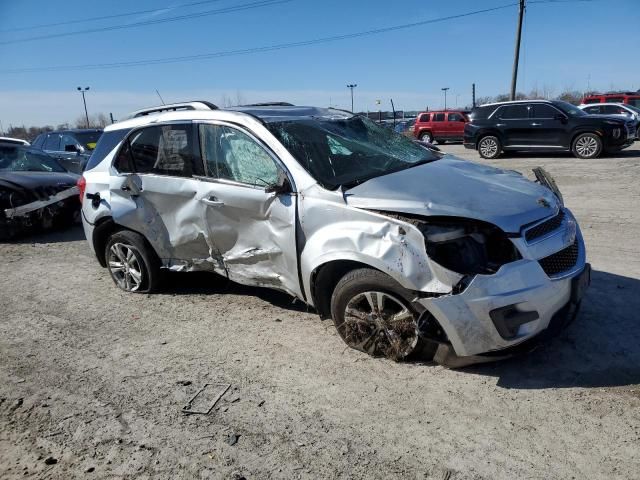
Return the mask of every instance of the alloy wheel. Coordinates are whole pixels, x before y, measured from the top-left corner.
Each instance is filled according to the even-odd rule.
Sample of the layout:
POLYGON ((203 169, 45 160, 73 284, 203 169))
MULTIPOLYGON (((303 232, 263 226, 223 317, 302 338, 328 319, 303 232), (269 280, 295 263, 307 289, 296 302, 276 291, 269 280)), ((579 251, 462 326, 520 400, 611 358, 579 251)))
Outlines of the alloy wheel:
POLYGON ((123 290, 135 292, 140 288, 143 282, 143 271, 137 256, 135 247, 122 243, 114 243, 109 250, 108 267, 118 286, 123 290))
POLYGON ((408 309, 402 301, 390 294, 377 291, 368 291, 356 295, 347 303, 344 313, 344 320, 338 327, 339 333, 345 342, 351 347, 365 352, 373 356, 384 356, 396 360, 400 360, 412 353, 418 342, 418 331, 414 313, 408 309))
POLYGON ((594 137, 590 136, 583 136, 577 140, 575 147, 576 150, 580 156, 587 158, 591 157, 595 155, 598 149, 598 142, 594 137))
POLYGON ((490 158, 495 156, 498 152, 498 145, 496 141, 492 138, 484 138, 480 143, 479 149, 482 156, 490 158))

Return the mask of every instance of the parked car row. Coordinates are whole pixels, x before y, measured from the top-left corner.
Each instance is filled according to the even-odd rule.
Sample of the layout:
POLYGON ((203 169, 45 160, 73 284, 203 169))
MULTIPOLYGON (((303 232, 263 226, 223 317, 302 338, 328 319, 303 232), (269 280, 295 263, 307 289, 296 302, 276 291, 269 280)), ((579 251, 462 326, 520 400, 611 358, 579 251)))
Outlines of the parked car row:
POLYGON ((423 112, 418 115, 413 130, 414 137, 427 142, 463 141, 467 148, 476 149, 483 158, 495 158, 504 152, 513 151, 560 152, 569 151, 579 158, 595 158, 604 153, 615 153, 629 146, 640 137, 640 92, 624 92, 586 96, 579 107, 560 101, 532 100, 493 103, 476 107, 472 111, 452 110, 423 112))

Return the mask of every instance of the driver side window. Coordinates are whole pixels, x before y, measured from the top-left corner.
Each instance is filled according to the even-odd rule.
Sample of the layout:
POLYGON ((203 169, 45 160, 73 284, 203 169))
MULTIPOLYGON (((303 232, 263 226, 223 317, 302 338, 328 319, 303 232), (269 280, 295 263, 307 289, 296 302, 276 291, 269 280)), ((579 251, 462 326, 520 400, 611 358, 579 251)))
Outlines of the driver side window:
POLYGON ((279 170, 278 166, 264 148, 246 134, 236 129, 221 125, 200 125, 200 136, 202 144, 202 150, 207 167, 207 175, 211 177, 230 180, 245 184, 263 187, 277 183, 279 170))

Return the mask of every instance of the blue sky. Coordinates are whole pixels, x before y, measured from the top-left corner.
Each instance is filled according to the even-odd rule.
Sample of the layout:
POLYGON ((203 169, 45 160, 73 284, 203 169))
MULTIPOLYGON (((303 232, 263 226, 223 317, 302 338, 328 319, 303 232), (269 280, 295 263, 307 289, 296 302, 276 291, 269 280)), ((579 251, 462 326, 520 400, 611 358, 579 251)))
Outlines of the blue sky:
MULTIPOLYGON (((248 101, 284 100, 299 104, 333 105, 348 109, 350 102, 346 83, 356 83, 355 104, 357 110, 377 110, 376 99, 382 100, 384 110, 389 108, 389 98, 393 98, 397 109, 437 108, 443 105, 441 87, 449 87, 448 106, 470 104, 472 82, 476 82, 478 97, 509 91, 517 10, 515 6, 500 10, 386 33, 290 49, 196 61, 125 68, 64 70, 0 74, 0 120, 6 124, 53 124, 74 120, 83 112, 77 85, 92 87, 86 99, 90 112, 113 112, 117 118, 134 109, 158 103, 156 87, 167 102, 203 98, 220 103, 226 99, 248 101)), ((114 19, 21 31, 6 30, 42 24, 173 6, 196 0, 77 1, 0 0, 0 70, 133 61, 227 51, 321 38, 416 22, 510 4, 514 0, 404 0, 400 2, 377 0, 296 0, 245 10, 156 25, 14 43, 4 43, 35 36, 123 24, 249 4, 257 0, 221 0, 190 7, 180 7, 114 19)), ((546 87, 556 94, 566 88, 585 90, 589 81, 592 89, 640 89, 640 71, 636 43, 640 22, 640 0, 597 0, 589 2, 530 3, 525 22, 519 91, 546 87)))

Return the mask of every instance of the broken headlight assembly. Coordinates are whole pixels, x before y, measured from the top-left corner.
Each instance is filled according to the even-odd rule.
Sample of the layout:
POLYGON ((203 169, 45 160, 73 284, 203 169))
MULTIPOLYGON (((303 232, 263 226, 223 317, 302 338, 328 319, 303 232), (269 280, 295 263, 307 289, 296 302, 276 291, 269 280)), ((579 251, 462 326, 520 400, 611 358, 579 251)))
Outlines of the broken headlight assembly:
POLYGON ((430 258, 445 268, 464 275, 487 274, 493 274, 504 264, 519 260, 521 256, 515 246, 508 238, 505 233, 495 226, 481 222, 460 219, 459 221, 450 220, 446 221, 420 222, 416 225, 424 235, 427 253, 430 258))

